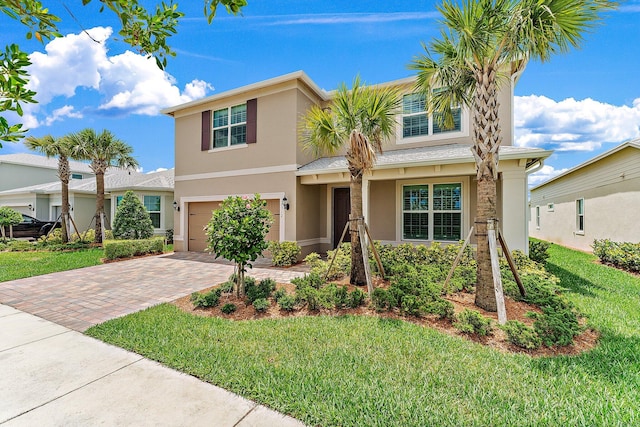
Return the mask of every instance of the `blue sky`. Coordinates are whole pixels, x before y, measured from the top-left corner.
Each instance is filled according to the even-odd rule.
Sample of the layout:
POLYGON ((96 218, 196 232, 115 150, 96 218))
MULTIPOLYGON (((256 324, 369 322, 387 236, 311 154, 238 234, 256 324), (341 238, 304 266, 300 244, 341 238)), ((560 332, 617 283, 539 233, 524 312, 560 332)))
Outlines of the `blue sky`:
MULTIPOLYGON (((165 73, 117 39, 117 23, 109 12, 99 14, 96 0, 84 8, 79 1, 66 3, 76 20, 57 1, 45 0, 45 5, 62 18, 60 29, 64 37, 45 44, 25 40, 25 29, 4 15, 0 16, 0 36, 4 43, 16 42, 32 55, 32 86, 38 93, 39 104, 26 107, 24 121, 33 136, 53 135, 59 136, 88 127, 111 130, 116 136, 134 147, 134 154, 145 171, 174 167, 173 120, 158 112, 163 108, 302 69, 322 88, 330 90, 342 82, 350 82, 358 73, 368 84, 379 83, 413 75, 406 67, 414 56, 421 53, 421 41, 428 42, 440 32, 435 1, 385 2, 366 0, 351 2, 328 0, 250 0, 241 17, 230 17, 222 11, 209 27, 205 21, 201 1, 180 2, 180 7, 187 15, 170 42, 179 55, 170 60, 165 73), (86 28, 99 43, 90 40, 81 32, 86 28)), ((515 89, 516 133, 514 144, 555 150, 544 169, 532 179, 532 183, 541 182, 626 140, 640 136, 640 25, 640 0, 628 0, 616 11, 609 12, 602 24, 586 37, 581 49, 552 58, 549 63, 530 63, 515 89)), ((0 154, 27 151, 22 144, 5 143, 0 154)))

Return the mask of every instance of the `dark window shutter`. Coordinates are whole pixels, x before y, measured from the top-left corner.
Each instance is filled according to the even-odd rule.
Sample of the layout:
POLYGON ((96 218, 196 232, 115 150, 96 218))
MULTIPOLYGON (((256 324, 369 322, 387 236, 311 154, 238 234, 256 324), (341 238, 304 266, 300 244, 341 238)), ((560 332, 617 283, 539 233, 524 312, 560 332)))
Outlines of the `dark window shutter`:
POLYGON ((208 151, 211 147, 211 111, 207 110, 202 112, 201 145, 201 151, 208 151))
POLYGON ((257 143, 257 99, 255 98, 247 101, 247 112, 246 143, 257 143))

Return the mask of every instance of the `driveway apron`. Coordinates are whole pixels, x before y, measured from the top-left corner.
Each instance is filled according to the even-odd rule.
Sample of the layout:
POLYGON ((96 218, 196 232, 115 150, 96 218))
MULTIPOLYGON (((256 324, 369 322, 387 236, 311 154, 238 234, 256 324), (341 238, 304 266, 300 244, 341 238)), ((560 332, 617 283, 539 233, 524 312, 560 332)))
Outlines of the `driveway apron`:
MULTIPOLYGON (((7 305, 77 331, 83 332, 91 326, 165 302, 170 301, 225 281, 235 270, 229 263, 213 262, 213 257, 207 254, 175 253, 134 259, 0 283, 0 303, 7 305)), ((286 282, 303 274, 302 269, 279 269, 265 268, 265 261, 255 264, 264 266, 248 270, 248 275, 260 279, 270 277, 279 282, 286 282)))

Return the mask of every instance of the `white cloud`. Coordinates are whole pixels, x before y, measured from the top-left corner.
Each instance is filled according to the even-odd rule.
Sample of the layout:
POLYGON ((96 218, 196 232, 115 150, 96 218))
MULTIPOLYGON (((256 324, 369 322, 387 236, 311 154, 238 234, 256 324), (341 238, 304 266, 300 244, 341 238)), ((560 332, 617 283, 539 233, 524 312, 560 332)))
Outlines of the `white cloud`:
POLYGON ((62 107, 54 110, 52 115, 45 119, 45 124, 48 126, 57 121, 62 120, 66 117, 73 118, 83 118, 83 114, 75 111, 73 106, 67 105, 62 107))
POLYGON ((49 125, 66 117, 77 118, 90 111, 99 111, 103 113, 116 115, 125 114, 157 115, 162 108, 190 101, 205 96, 214 86, 201 80, 195 80, 186 84, 183 92, 179 89, 173 76, 158 68, 154 59, 129 51, 109 57, 106 43, 112 33, 112 29, 108 27, 95 27, 79 34, 72 34, 52 40, 45 47, 45 53, 35 52, 29 56, 33 64, 29 67, 30 77, 29 87, 37 92, 36 98, 40 103, 26 107, 24 121, 27 127, 34 128, 40 125, 49 125), (67 98, 66 106, 43 119, 48 104, 56 101, 61 97, 67 98), (100 100, 87 103, 87 93, 78 96, 78 89, 86 89, 100 100))
POLYGON ((542 147, 559 151, 592 151, 601 147, 602 143, 618 143, 640 136, 640 98, 635 99, 632 106, 618 106, 600 102, 591 99, 577 100, 570 98, 558 102, 544 96, 531 95, 527 96, 514 97, 515 146, 542 147))
POLYGON ((396 12, 392 13, 347 13, 325 14, 284 15, 268 16, 259 18, 271 18, 275 20, 267 25, 314 25, 355 24, 364 23, 366 24, 387 22, 410 21, 432 19, 440 17, 439 12, 396 12))
POLYGON ((568 168, 556 169, 550 165, 544 165, 540 170, 530 175, 529 176, 529 186, 532 187, 547 181, 552 178, 558 175, 563 173, 568 170, 568 168))

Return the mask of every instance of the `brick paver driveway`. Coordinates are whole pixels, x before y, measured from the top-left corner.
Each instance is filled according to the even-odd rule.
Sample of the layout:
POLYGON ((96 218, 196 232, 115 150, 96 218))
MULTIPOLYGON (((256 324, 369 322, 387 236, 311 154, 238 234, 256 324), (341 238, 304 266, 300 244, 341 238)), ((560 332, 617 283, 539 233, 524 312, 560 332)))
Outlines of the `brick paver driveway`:
MULTIPOLYGON (((164 302, 168 302, 202 289, 225 281, 233 271, 233 265, 213 261, 211 254, 176 253, 135 259, 0 283, 0 302, 77 331, 83 331, 94 325, 164 302)), ((279 282, 287 282, 292 278, 304 274, 302 269, 282 269, 260 268, 249 269, 247 274, 258 279, 270 277, 279 282)))

